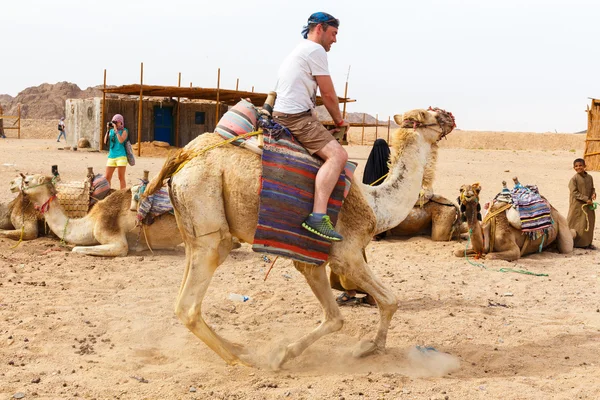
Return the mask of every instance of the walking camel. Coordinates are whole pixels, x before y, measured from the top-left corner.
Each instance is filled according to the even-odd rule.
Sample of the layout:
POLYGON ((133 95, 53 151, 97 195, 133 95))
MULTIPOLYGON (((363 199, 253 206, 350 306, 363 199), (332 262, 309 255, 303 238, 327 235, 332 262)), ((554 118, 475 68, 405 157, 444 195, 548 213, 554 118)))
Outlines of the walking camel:
MULTIPOLYGON (((170 177, 170 194, 178 225, 185 243, 186 265, 175 308, 176 314, 191 331, 229 364, 254 364, 253 358, 244 347, 224 339, 211 329, 202 317, 202 302, 216 268, 224 262, 231 249, 232 235, 252 244, 258 219, 261 161, 258 155, 235 146, 221 146, 205 151, 210 146, 216 146, 223 141, 217 134, 207 133, 197 138, 167 159, 161 171, 149 185, 146 193, 151 194, 163 185, 163 180, 170 177)), ((328 262, 333 272, 344 277, 350 277, 377 301, 380 313, 379 326, 374 340, 362 340, 352 353, 357 357, 384 350, 390 321, 398 306, 395 294, 379 280, 368 267, 364 255, 364 250, 375 233, 395 227, 406 217, 418 198, 424 171, 433 144, 452 131, 455 126, 452 115, 441 110, 412 110, 393 119, 401 126, 393 135, 390 174, 380 186, 368 187, 354 181, 339 214, 336 228, 344 237, 344 241, 332 243, 328 262)), ((287 361, 299 355, 309 346, 323 336, 341 329, 343 318, 331 290, 324 265, 318 267, 294 261, 295 268, 303 274, 324 311, 323 322, 314 330, 288 345, 275 349, 269 360, 271 368, 278 369, 287 361)))

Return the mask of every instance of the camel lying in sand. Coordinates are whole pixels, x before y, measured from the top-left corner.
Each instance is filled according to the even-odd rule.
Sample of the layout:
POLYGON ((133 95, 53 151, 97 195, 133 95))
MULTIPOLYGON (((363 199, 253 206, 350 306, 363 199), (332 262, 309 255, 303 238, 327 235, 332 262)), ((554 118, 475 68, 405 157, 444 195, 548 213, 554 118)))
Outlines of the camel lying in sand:
POLYGON ((498 202, 491 206, 488 212, 488 221, 481 223, 478 218, 480 207, 479 195, 482 187, 478 184, 472 185, 462 185, 460 189, 461 206, 464 206, 464 212, 469 230, 471 247, 465 250, 465 248, 458 249, 453 253, 458 257, 464 257, 465 254, 483 256, 487 259, 499 259, 509 261, 516 261, 523 255, 536 253, 540 251, 540 244, 544 250, 555 243, 560 253, 570 253, 573 249, 573 235, 568 226, 566 219, 551 205, 551 214, 554 224, 548 231, 548 235, 544 235, 534 240, 530 240, 520 229, 516 228, 510 223, 506 213, 502 208, 506 203, 498 202))
POLYGON ((129 249, 136 251, 148 249, 169 249, 179 245, 182 241, 173 215, 166 214, 156 219, 154 223, 148 226, 142 225, 138 226, 135 212, 130 210, 131 198, 131 189, 118 190, 96 204, 85 217, 76 219, 69 219, 58 202, 53 201, 56 197, 56 191, 51 178, 41 175, 26 176, 23 182, 23 192, 29 196, 33 203, 44 211, 43 215, 50 229, 59 237, 65 241, 76 245, 72 251, 78 253, 100 256, 127 256, 129 249))
POLYGON ((12 180, 10 188, 11 192, 19 192, 16 198, 8 203, 0 204, 0 237, 15 240, 31 240, 37 238, 41 230, 43 230, 43 217, 35 208, 28 196, 20 192, 21 182, 21 176, 12 180))
MULTIPOLYGON (((216 268, 224 262, 231 250, 231 237, 235 236, 249 243, 253 242, 258 219, 261 161, 259 155, 241 148, 223 144, 223 139, 215 133, 206 133, 193 140, 183 149, 170 155, 158 176, 148 186, 147 193, 152 194, 170 177, 170 195, 186 250, 186 266, 176 303, 176 314, 192 332, 229 364, 241 363, 252 364, 256 362, 244 347, 224 339, 211 329, 205 321, 202 312, 202 302, 216 268)), ((375 299, 381 312, 376 338, 362 340, 352 354, 357 357, 384 350, 391 318, 397 309, 397 297, 369 269, 364 256, 365 248, 378 230, 385 231, 397 226, 408 214, 417 200, 431 146, 455 127, 452 114, 436 110, 414 110, 393 118, 402 127, 393 134, 390 175, 380 186, 368 187, 354 180, 339 214, 336 229, 344 237, 343 241, 332 243, 328 262, 332 270, 341 277, 350 278, 375 299)), ((270 366, 275 369, 281 367, 286 361, 299 355, 319 338, 342 328, 343 318, 329 285, 325 265, 318 266, 294 261, 294 265, 304 276, 323 308, 324 320, 313 330, 287 346, 279 348, 271 355, 270 366)))

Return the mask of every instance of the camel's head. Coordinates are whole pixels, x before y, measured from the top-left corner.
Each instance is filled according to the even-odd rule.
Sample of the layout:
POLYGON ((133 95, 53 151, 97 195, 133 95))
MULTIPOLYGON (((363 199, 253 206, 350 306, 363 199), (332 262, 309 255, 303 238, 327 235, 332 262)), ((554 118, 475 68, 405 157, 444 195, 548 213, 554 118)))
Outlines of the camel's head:
POLYGON ((23 181, 24 175, 22 176, 18 176, 11 180, 10 185, 10 191, 13 193, 19 192, 21 189, 21 185, 23 181))
POLYGON ((475 207, 477 220, 481 220, 481 206, 479 200, 479 196, 481 189, 480 183, 475 183, 470 185, 462 185, 460 189, 460 195, 457 200, 460 206, 461 220, 466 221, 468 216, 466 214, 468 206, 472 211, 474 205, 475 207))
POLYGON ((460 191, 460 195, 458 201, 461 206, 466 205, 469 203, 479 203, 479 194, 481 190, 481 187, 479 183, 475 183, 470 185, 466 184, 461 186, 460 191))
POLYGON ((25 176, 22 181, 22 191, 26 194, 33 198, 37 198, 40 200, 45 201, 44 197, 49 197, 55 194, 56 192, 54 185, 54 179, 50 177, 39 174, 25 176))
POLYGON ((419 129, 419 131, 430 143, 434 143, 446 136, 456 127, 454 116, 450 112, 437 108, 430 108, 426 110, 422 109, 411 110, 401 115, 395 115, 393 120, 402 128, 408 128, 419 129))

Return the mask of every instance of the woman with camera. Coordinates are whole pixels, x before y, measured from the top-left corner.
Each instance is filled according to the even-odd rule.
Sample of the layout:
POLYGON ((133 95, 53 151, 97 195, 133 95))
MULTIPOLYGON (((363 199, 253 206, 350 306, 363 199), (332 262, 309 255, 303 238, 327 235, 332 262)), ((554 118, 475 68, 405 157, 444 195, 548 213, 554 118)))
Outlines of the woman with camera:
POLYGON ((127 155, 125 147, 125 143, 128 138, 128 130, 124 126, 124 119, 122 115, 118 114, 113 116, 112 121, 107 123, 107 131, 104 137, 104 143, 108 145, 109 150, 108 159, 106 166, 106 172, 105 176, 110 185, 115 168, 118 168, 118 176, 120 183, 120 189, 125 189, 126 186, 125 175, 127 163, 127 155))

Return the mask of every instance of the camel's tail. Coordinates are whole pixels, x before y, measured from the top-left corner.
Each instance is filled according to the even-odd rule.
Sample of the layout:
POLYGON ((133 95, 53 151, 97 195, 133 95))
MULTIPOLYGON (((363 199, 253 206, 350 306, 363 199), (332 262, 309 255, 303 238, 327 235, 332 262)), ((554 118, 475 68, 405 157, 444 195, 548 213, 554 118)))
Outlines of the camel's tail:
POLYGON ((189 149, 181 148, 169 154, 160 172, 151 180, 147 186, 143 196, 146 197, 158 191, 163 185, 165 180, 174 175, 181 167, 195 156, 195 152, 189 149))

